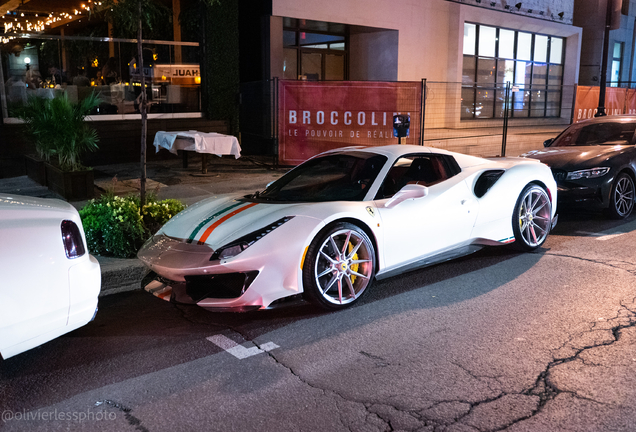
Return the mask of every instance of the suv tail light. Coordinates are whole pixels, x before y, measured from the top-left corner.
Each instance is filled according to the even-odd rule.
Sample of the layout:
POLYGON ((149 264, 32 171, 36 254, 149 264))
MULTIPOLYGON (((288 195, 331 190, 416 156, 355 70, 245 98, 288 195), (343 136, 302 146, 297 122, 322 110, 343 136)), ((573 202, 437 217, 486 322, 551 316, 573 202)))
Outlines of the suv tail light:
POLYGON ((63 220, 61 226, 62 238, 67 258, 72 259, 80 257, 85 254, 85 249, 83 240, 78 226, 72 221, 68 220, 63 220))

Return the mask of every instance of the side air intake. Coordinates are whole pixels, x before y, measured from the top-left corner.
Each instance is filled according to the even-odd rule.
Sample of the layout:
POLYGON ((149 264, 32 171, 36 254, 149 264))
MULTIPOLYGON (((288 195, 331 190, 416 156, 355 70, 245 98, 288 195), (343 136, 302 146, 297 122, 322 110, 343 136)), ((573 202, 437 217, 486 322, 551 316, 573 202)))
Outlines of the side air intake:
POLYGON ((475 195, 479 198, 483 197, 488 191, 499 179, 503 174, 506 170, 489 170, 482 173, 478 179, 475 184, 474 191, 475 195))

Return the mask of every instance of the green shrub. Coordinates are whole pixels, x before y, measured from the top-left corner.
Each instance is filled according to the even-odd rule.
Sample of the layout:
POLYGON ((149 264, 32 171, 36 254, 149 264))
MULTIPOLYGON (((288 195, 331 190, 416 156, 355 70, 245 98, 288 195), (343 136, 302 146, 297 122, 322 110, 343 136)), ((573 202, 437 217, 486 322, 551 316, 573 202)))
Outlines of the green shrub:
POLYGON ((183 204, 177 200, 170 200, 157 201, 153 197, 144 207, 142 212, 139 207, 140 201, 136 196, 120 197, 107 194, 96 200, 92 200, 79 211, 86 236, 87 244, 91 254, 124 258, 134 257, 144 242, 169 219, 185 208, 183 204))
POLYGON ((185 209, 185 206, 179 201, 175 199, 169 199, 161 201, 149 201, 142 209, 142 218, 145 226, 150 233, 153 234, 173 216, 185 209))

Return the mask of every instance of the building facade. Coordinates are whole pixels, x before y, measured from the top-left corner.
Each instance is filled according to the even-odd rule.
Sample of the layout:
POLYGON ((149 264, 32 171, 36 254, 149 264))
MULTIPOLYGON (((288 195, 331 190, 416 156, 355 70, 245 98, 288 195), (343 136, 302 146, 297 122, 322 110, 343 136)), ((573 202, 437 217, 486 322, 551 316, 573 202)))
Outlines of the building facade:
POLYGON ((241 61, 241 82, 271 79, 321 81, 427 81, 427 97, 426 120, 426 128, 461 128, 480 121, 502 118, 504 114, 519 122, 541 119, 570 121, 573 87, 578 82, 582 35, 581 29, 573 24, 574 0, 529 0, 512 2, 507 0, 393 0, 356 1, 326 0, 318 3, 305 0, 271 0, 260 2, 246 0, 240 5, 241 61), (504 98, 506 85, 512 86, 512 97, 504 98))
MULTIPOLYGON (((636 39, 635 35, 636 5, 636 0, 612 0, 612 7, 615 11, 612 15, 612 29, 609 38, 607 57, 608 62, 606 80, 610 86, 624 86, 633 87, 636 80, 636 73, 634 61, 636 39)), ((598 86, 600 83, 603 54, 604 31, 606 22, 607 6, 606 1, 590 0, 575 0, 573 23, 582 28, 582 44, 584 48, 581 52, 581 62, 579 84, 589 86, 598 86)))
MULTIPOLYGON (((464 24, 468 23, 534 34, 563 38, 564 84, 577 83, 581 30, 572 25, 573 0, 527 1, 518 9, 506 0, 489 1, 471 0, 458 1, 440 0, 417 1, 409 0, 344 1, 330 0, 319 2, 284 0, 268 0, 255 7, 251 1, 242 3, 241 20, 246 19, 241 32, 250 32, 244 27, 259 23, 262 38, 260 42, 264 54, 261 78, 291 79, 309 75, 309 80, 318 75, 318 79, 381 80, 419 80, 423 78, 434 81, 462 82, 464 24), (323 50, 324 59, 312 54, 323 50), (334 58, 344 51, 344 59, 334 58), (302 51, 295 58, 292 50, 302 51), (255 20, 253 14, 261 15, 255 20)), ((255 79, 254 74, 246 76, 255 79)))
POLYGON ((30 97, 52 98, 64 96, 73 102, 79 102, 92 93, 99 94, 103 103, 88 118, 100 137, 100 151, 84 156, 84 164, 134 161, 139 159, 141 135, 139 102, 141 93, 141 75, 145 75, 149 117, 148 158, 163 157, 162 153, 155 155, 152 139, 156 130, 195 130, 238 134, 237 94, 238 90, 238 0, 227 1, 211 6, 188 0, 153 0, 158 10, 151 26, 144 26, 143 69, 138 58, 136 31, 122 26, 116 17, 110 17, 105 2, 95 0, 31 0, 27 2, 0 0, 0 116, 0 176, 21 175, 22 155, 35 152, 33 145, 25 136, 22 122, 15 116, 30 97))

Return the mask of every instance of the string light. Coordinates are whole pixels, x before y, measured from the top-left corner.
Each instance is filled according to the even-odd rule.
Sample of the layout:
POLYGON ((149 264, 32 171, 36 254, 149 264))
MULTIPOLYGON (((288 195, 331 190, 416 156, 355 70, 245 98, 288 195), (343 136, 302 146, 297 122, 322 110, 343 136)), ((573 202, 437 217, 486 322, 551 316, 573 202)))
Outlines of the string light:
MULTIPOLYGON (((91 11, 91 5, 101 5, 102 1, 84 0, 84 2, 78 1, 78 7, 68 12, 49 12, 45 19, 41 20, 32 19, 33 17, 38 18, 41 11, 37 13, 24 10, 20 12, 19 7, 16 11, 7 10, 6 14, 10 16, 1 15, 3 20, 10 19, 11 15, 15 16, 13 22, 4 22, 4 29, 5 33, 22 31, 26 30, 30 32, 41 32, 45 30, 47 26, 51 26, 62 21, 67 21, 67 25, 71 22, 81 17, 84 11, 91 11), (22 19, 22 23, 18 19, 18 15, 22 19)), ((1 42, 6 43, 7 38, 5 37, 0 40, 1 42)), ((77 21, 81 22, 81 19, 77 21)))

